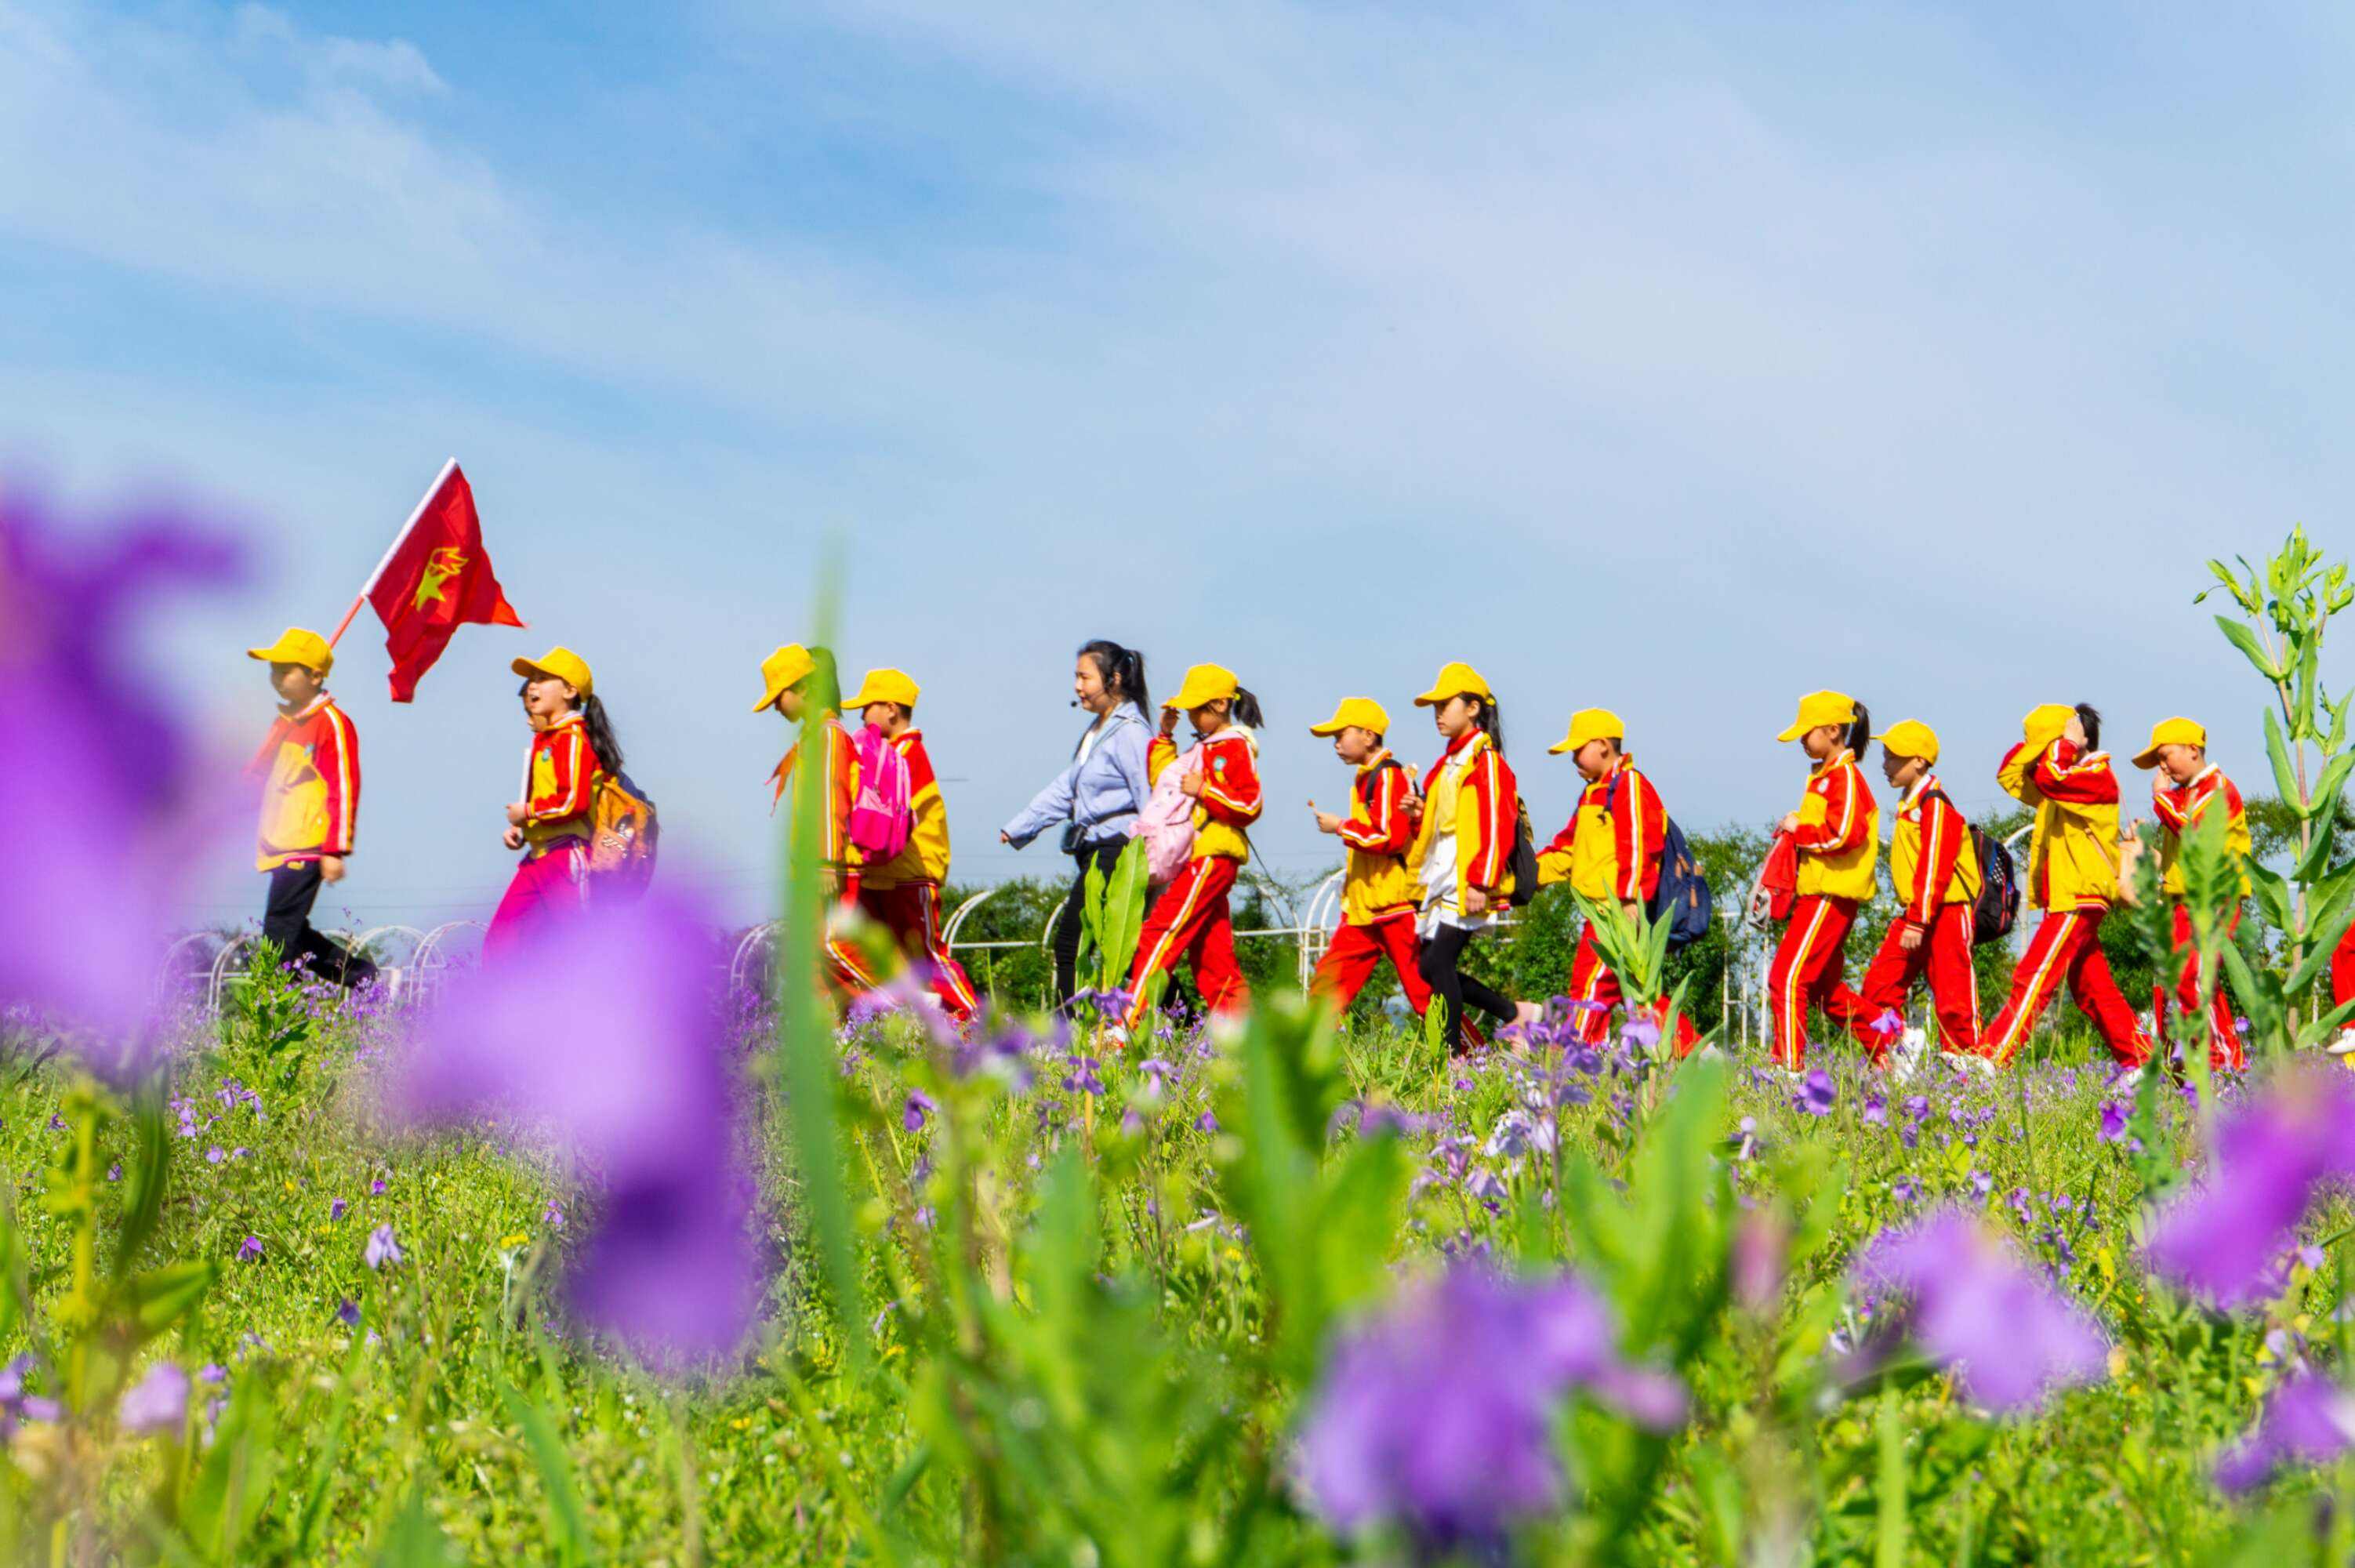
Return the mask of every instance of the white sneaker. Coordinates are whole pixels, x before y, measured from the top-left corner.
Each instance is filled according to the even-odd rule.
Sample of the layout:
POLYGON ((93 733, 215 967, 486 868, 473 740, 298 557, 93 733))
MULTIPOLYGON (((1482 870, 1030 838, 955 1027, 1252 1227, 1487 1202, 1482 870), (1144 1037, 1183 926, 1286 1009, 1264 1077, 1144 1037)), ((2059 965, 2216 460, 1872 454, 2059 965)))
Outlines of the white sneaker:
POLYGON ((398 1005, 403 993, 406 971, 402 966, 379 967, 378 975, 384 1003, 389 1008, 398 1005))
POLYGON ((2121 1069, 2107 1081, 2106 1088, 2113 1093, 2124 1094, 2132 1093, 2139 1085, 2146 1071, 2142 1066, 2121 1069))
POLYGON ((1910 1082, 1917 1073, 1927 1051, 1926 1032, 1917 1028, 1909 1028, 1904 1031, 1896 1046, 1890 1051, 1887 1067, 1888 1076, 1899 1083, 1910 1082))
POLYGON ((1974 1053, 1947 1051, 1942 1049, 1939 1057, 1940 1063, 1948 1069, 1970 1075, 1993 1077, 1997 1071, 1995 1063, 1986 1057, 1974 1053))
POLYGON ((2325 1048, 2328 1054, 2339 1057, 2343 1057, 2355 1053, 2355 1027, 2342 1029, 2335 1040, 2325 1048))

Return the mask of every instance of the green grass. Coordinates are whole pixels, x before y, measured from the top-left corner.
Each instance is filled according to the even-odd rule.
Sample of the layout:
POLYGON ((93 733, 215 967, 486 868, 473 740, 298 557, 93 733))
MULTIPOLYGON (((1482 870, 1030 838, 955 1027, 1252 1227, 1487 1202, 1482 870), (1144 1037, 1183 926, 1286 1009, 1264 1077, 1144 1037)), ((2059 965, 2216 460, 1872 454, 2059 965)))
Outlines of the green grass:
MULTIPOLYGON (((1644 1165, 1666 1086, 1604 1078, 1591 1104, 1564 1110, 1555 1151, 1492 1158, 1482 1148, 1520 1094, 1509 1062, 1434 1063, 1415 1038, 1348 1033, 1320 1089, 1314 1059, 1266 1059, 1307 1076, 1256 1100, 1248 1061, 1164 1044, 1183 1068, 1175 1094, 1155 1102, 1132 1061, 1106 1062, 1103 1097, 1063 1092, 1050 1063, 1027 1094, 949 1081, 906 1032, 861 1039, 842 1099, 873 1353, 856 1368, 825 1316, 769 1077, 745 1057, 777 1275, 762 1338, 731 1376, 666 1384, 569 1335, 554 1288, 564 1251, 593 1217, 555 1161, 506 1155, 480 1138, 392 1136, 374 1110, 380 1071, 400 1044, 384 1023, 311 1019, 265 995, 185 1059, 175 1091, 195 1108, 195 1136, 170 1136, 168 1199, 145 1256, 216 1262, 218 1284, 153 1353, 226 1368, 217 1435, 185 1451, 87 1424, 68 1454, 20 1434, 1 1473, 7 1546, 25 1561, 431 1561, 435 1531, 465 1562, 1335 1561, 1345 1552, 1299 1511, 1282 1478, 1284 1445, 1330 1326, 1443 1248, 1569 1264, 1604 1279, 1628 1313, 1651 1197, 1668 1178, 1644 1165), (1359 1203, 1336 1173, 1373 1147, 1343 1129, 1288 1191, 1323 1181, 1317 1220, 1271 1188, 1254 1236, 1238 1227, 1244 1168, 1272 1156, 1239 1107, 1322 1104, 1372 1097, 1439 1120, 1402 1144, 1397 1204, 1359 1203), (905 1132, 899 1117, 910 1083, 936 1093, 954 1131, 905 1132), (378 1272, 361 1261, 370 1230, 390 1224, 406 1257, 378 1272), (1280 1220, 1319 1255, 1305 1264, 1263 1250, 1280 1220), (234 1450, 239 1463, 213 1491, 176 1477, 234 1450), (1495 1179, 1478 1189, 1448 1175, 1451 1156, 1495 1179), (261 1095, 260 1110, 218 1097, 230 1079, 261 1095)), ((1680 1345, 1656 1339, 1671 1319, 1627 1323, 1630 1348, 1676 1361, 1694 1391, 1694 1420, 1649 1460, 1630 1429, 1583 1405, 1568 1417, 1586 1495, 1521 1543, 1537 1559, 1748 1562, 1778 1541, 1816 1561, 1860 1559, 1897 1535, 1914 1562, 2219 1561, 2277 1512, 2294 1531, 2339 1476, 2290 1477, 2252 1513, 2220 1499, 2206 1478, 2216 1446, 2245 1429, 2285 1356, 2337 1357, 2338 1252, 2265 1314, 2229 1320, 2186 1307, 2143 1278, 2133 1246, 2140 1184, 2123 1148, 2096 1138, 2097 1071, 1888 1090, 1884 1122, 1866 1119, 1867 1082, 1843 1052, 1837 1111, 1811 1118, 1742 1065, 1693 1166, 1788 1228, 1796 1266, 1765 1312, 1721 1302, 1721 1253, 1668 1267, 1667 1311, 1693 1317, 1680 1345), (1877 1232, 1945 1200, 1980 1207, 2055 1269, 2116 1338, 2111 1377, 2017 1424, 1976 1420, 1942 1377, 1903 1360, 1850 1386, 1842 1371, 1870 1328, 1843 1283, 1851 1254, 1877 1232), (1932 1098, 1913 1148, 1901 1139, 1905 1093, 1932 1098), (1626 1528, 1604 1539, 1598 1521, 1628 1497, 1626 1528), (2005 1200, 2016 1187, 2032 1194, 2032 1223, 2005 1200)), ((0 1102, 0 1147, 37 1314, 58 1311, 72 1227, 39 1200, 62 1147, 69 1074, 48 1066, 16 1074, 0 1102)), ((1690 1213, 1729 1232, 1739 1210, 1696 1190, 1690 1213)), ((2159 1102, 2170 1140, 2190 1133, 2172 1091, 2159 1102)), ((123 1157, 133 1123, 110 1122, 106 1159, 123 1157)))

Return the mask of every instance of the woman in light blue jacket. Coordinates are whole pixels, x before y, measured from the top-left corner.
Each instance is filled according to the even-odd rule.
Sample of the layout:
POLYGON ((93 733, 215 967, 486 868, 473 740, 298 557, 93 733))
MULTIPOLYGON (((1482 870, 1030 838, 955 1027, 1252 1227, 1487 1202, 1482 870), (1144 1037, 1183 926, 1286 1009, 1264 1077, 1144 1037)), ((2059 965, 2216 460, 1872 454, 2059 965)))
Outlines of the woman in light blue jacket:
POLYGON ((1146 760, 1153 731, 1144 715, 1149 704, 1143 654, 1100 638, 1078 650, 1073 680, 1076 703, 1095 717, 1078 742, 1072 762, 1003 828, 1000 840, 1020 849, 1049 828, 1060 827, 1060 847, 1075 859, 1076 877, 1055 924, 1052 942, 1059 1007, 1068 1004, 1073 992, 1086 884, 1091 869, 1100 868, 1107 878, 1129 840, 1130 823, 1151 795, 1146 760))

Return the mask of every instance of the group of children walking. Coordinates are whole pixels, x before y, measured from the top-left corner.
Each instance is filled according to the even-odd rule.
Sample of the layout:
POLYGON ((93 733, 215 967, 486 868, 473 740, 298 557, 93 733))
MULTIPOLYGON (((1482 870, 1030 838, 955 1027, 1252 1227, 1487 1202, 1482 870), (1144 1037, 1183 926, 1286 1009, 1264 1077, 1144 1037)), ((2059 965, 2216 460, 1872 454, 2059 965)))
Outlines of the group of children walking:
MULTIPOLYGON (((2008 1064, 2064 983, 2122 1069, 2140 1069, 2153 1047, 2107 968, 2098 933, 2121 886, 2120 793, 2092 707, 2052 704, 2033 709, 1996 776, 2033 814, 2024 891, 2044 917, 2018 964, 2009 998, 1983 1028, 1973 958, 1985 869, 1973 831, 1937 778, 1938 736, 1913 719, 1875 733, 1862 704, 1828 689, 1807 694, 1780 740, 1798 744, 1809 765, 1798 807, 1781 820, 1770 865, 1787 869, 1787 916, 1767 975, 1774 1059, 1789 1072, 1805 1066, 1811 1010, 1849 1031, 1877 1064, 1891 1061, 1913 992, 1926 981, 1942 1049, 1953 1057, 2008 1064), (1845 941, 1879 874, 1879 806, 1860 764, 1875 739, 1894 801, 1889 877, 1902 908, 1855 989, 1846 983, 1845 941)), ((1313 994, 1345 1008, 1386 959, 1416 1012, 1440 1006, 1442 1037, 1457 1051, 1482 1039, 1467 1008, 1506 1024, 1539 1016, 1462 967, 1473 938, 1542 887, 1565 881, 1593 906, 1652 911, 1674 831, 1664 799, 1627 751, 1625 725, 1610 709, 1579 709, 1552 753, 1569 756, 1583 784, 1568 823, 1538 848, 1506 750, 1498 699, 1476 668, 1452 661, 1413 702, 1430 711, 1441 752, 1420 771, 1392 754, 1388 711, 1369 697, 1348 697, 1311 730, 1353 771, 1347 812, 1311 811, 1346 851, 1340 924, 1315 973, 1313 994)), ((1137 834, 1156 831, 1166 859, 1139 935, 1118 1031, 1142 1027, 1161 976, 1186 961, 1209 1008, 1231 1015, 1250 995, 1236 958, 1230 898, 1263 808, 1259 702, 1224 666, 1192 666, 1149 728, 1143 656, 1101 640, 1079 652, 1073 701, 1094 716, 1068 765, 1000 834, 1018 849, 1058 825, 1077 873, 1055 934, 1059 1000, 1071 998, 1083 888, 1137 834)), ((974 1018, 978 998, 946 944, 940 900, 951 862, 945 805, 915 716, 921 688, 900 670, 875 668, 841 701, 829 652, 787 644, 762 662, 760 711, 775 710, 798 734, 772 776, 774 800, 790 787, 820 793, 820 853, 832 898, 880 927, 958 1023, 974 1018)), ((622 752, 585 659, 563 647, 514 664, 530 736, 518 797, 506 807, 505 847, 521 856, 484 940, 485 962, 502 962, 538 932, 595 896, 615 799, 651 814, 622 773, 622 752)), ((309 927, 319 889, 340 879, 356 838, 360 777, 357 731, 325 690, 334 652, 318 634, 294 628, 249 656, 268 664, 280 713, 252 765, 264 788, 257 866, 272 876, 265 931, 288 959, 356 985, 375 972, 309 927)), ((2135 763, 2154 773, 2153 807, 2181 967, 2158 1007, 2200 1005, 2177 848, 2207 812, 2225 813, 2229 850, 2245 867, 2251 846, 2241 794, 2206 757, 2205 731, 2180 717, 2160 722, 2135 763)), ((1625 997, 1590 924, 1572 953, 1569 987, 1581 1038, 1600 1042, 1625 997)), ((827 984, 845 1000, 882 985, 881 966, 838 922, 824 944, 827 984)), ((2242 1065, 2228 998, 2216 985, 2206 1015, 2212 1063, 2242 1065)), ((2339 999, 2355 995, 2355 935, 2333 969, 2339 999)), ((1675 1050, 1695 1046, 1690 1019, 1678 1019, 1675 1050)))

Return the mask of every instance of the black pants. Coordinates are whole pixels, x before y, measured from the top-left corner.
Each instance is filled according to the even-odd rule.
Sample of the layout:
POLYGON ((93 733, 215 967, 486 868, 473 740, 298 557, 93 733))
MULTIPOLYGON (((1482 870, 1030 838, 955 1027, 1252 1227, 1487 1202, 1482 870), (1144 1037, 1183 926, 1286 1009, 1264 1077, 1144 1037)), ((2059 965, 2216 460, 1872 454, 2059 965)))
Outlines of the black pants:
POLYGON ((1124 836, 1086 844, 1072 853, 1077 873, 1057 918, 1051 943, 1054 963, 1057 1008, 1067 1008, 1076 988, 1076 966, 1078 951, 1084 928, 1084 909, 1088 879, 1092 869, 1099 869, 1108 882, 1128 841, 1124 836))
POLYGON ((1462 975, 1458 967, 1463 950, 1475 933, 1465 928, 1444 924, 1422 944, 1418 965, 1421 976, 1444 1008, 1444 1039, 1451 1052, 1463 1052, 1463 1012, 1466 1000, 1502 1021, 1511 1021, 1518 1012, 1513 1001, 1483 981, 1462 975))
POLYGON ((315 974, 350 989, 376 979, 377 968, 369 960, 333 942, 309 925, 309 916, 325 880, 317 862, 303 862, 276 868, 271 873, 262 935, 278 945, 282 962, 298 963, 315 974))

